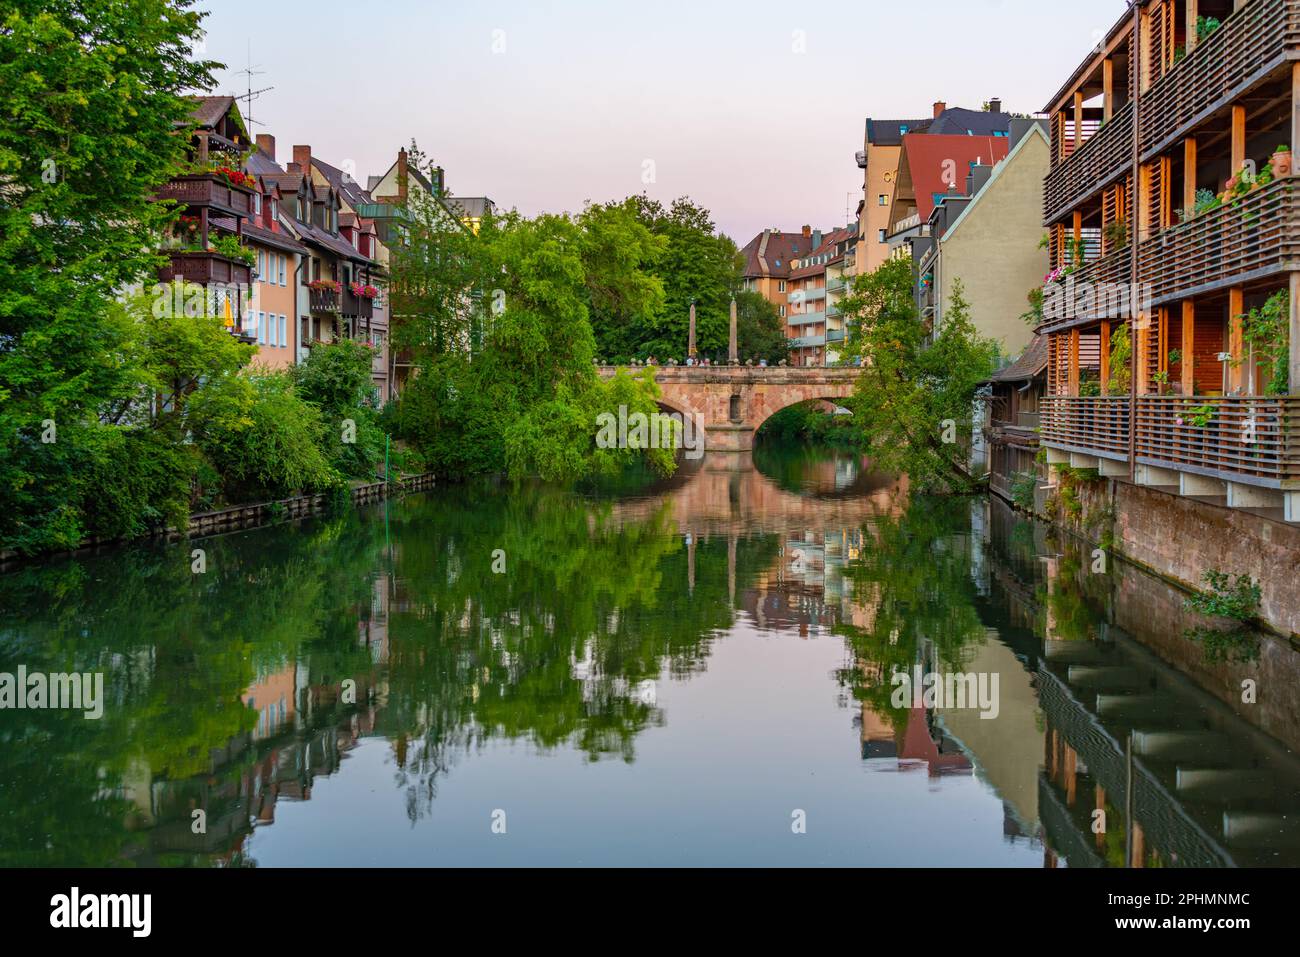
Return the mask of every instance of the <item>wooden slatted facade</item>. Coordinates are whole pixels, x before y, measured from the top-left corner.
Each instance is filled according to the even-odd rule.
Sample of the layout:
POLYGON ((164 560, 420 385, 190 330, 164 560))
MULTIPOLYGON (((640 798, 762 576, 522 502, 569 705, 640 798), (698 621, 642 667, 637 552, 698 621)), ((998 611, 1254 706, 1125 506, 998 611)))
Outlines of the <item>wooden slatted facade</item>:
MULTIPOLYGON (((1300 179, 1294 170, 1254 184, 1254 171, 1269 169, 1274 146, 1300 142, 1300 0, 1199 0, 1139 0, 1051 103, 1052 166, 1044 186, 1044 216, 1053 268, 1066 271, 1059 284, 1073 286, 1063 309, 1048 310, 1038 331, 1049 338, 1049 383, 1041 415, 1043 445, 1051 450, 1145 465, 1271 489, 1300 490, 1300 393, 1300 357, 1292 357, 1289 395, 1262 396, 1270 371, 1250 356, 1242 315, 1281 289, 1300 299, 1300 179), (1111 395, 1110 336, 1126 323, 1132 344, 1132 395, 1111 395), (1206 205, 1204 195, 1223 192, 1225 175, 1244 169, 1244 191, 1206 205), (1215 15, 1222 23, 1206 35, 1198 35, 1197 13, 1215 15), (1100 92, 1104 122, 1094 130, 1085 125, 1100 92), (1125 314, 1114 313, 1113 289, 1128 289, 1125 314), (1075 238, 1083 239, 1083 262, 1071 264, 1075 238), (1094 394, 1094 368, 1101 378, 1101 395, 1094 394)), ((1300 304, 1291 302, 1291 330, 1300 330, 1300 304)))

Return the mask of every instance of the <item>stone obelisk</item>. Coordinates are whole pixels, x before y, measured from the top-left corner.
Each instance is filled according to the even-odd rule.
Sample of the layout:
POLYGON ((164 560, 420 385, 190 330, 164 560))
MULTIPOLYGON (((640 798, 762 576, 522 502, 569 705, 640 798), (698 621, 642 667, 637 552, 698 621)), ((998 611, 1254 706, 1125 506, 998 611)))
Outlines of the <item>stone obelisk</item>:
POLYGON ((690 304, 688 351, 688 357, 693 358, 697 356, 696 337, 696 309, 695 302, 693 299, 690 304))
POLYGON ((729 359, 730 364, 738 364, 738 339, 737 316, 737 304, 733 295, 730 305, 729 359))

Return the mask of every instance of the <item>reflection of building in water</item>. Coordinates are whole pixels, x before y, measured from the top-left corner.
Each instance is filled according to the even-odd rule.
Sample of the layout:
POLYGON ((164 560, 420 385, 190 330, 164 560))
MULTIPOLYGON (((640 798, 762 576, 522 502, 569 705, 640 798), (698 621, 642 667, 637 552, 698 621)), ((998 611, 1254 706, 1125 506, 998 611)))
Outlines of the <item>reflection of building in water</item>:
MULTIPOLYGON (((1191 623, 1178 592, 1130 567, 1118 564, 1106 575, 1092 574, 1090 552, 1068 541, 1043 561, 1044 540, 1000 502, 994 502, 989 534, 994 592, 1006 592, 1013 620, 1037 626, 1042 639, 1033 674, 1045 732, 1037 795, 1047 866, 1273 866, 1300 861, 1300 826, 1293 809, 1300 792, 1300 767, 1286 749, 1198 687, 1193 678, 1222 688, 1200 647, 1182 634, 1191 623), (1152 652, 1173 655, 1173 648, 1195 650, 1185 670, 1173 669, 1152 652)), ((1295 669, 1297 657, 1290 650, 1245 669, 1295 669)), ((1286 725, 1269 726, 1283 736, 1293 733, 1298 714, 1286 725)))

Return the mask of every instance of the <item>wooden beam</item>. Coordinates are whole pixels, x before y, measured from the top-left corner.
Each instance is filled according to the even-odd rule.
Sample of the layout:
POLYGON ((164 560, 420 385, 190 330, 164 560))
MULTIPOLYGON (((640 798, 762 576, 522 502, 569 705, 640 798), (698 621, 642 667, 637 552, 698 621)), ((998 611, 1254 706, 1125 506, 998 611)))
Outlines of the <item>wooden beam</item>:
POLYGON ((1151 195, 1152 163, 1141 165, 1138 187, 1138 194, 1135 198, 1136 230, 1132 235, 1134 242, 1144 240, 1150 236, 1150 217, 1151 195))
POLYGON ((1231 170, 1234 174, 1243 168, 1246 158, 1246 108, 1241 105, 1233 105, 1231 112, 1231 170))
POLYGON ((1247 369, 1242 361, 1245 355, 1243 314, 1244 310, 1244 289, 1237 285, 1229 290, 1229 346, 1228 351, 1232 360, 1229 364, 1228 377, 1229 391, 1239 391, 1245 387, 1247 369))
POLYGON ((1072 396, 1079 396, 1080 378, 1079 364, 1080 350, 1080 331, 1077 327, 1070 331, 1068 359, 1068 394, 1072 396))
POLYGON ((1195 302, 1189 298, 1182 303, 1182 333, 1180 350, 1182 358, 1181 365, 1181 381, 1183 394, 1189 396, 1194 394, 1195 388, 1194 371, 1195 319, 1195 302))
POLYGON ((1293 61, 1291 75, 1291 102, 1292 106, 1291 127, 1291 138, 1289 142, 1293 154, 1292 171, 1293 176, 1297 174, 1294 157, 1300 149, 1300 61, 1293 61))
POLYGON ((1137 323, 1136 333, 1133 344, 1133 356, 1136 374, 1133 376, 1138 396, 1150 394, 1151 390, 1148 378, 1148 363, 1147 358, 1149 350, 1150 334, 1152 327, 1152 317, 1145 315, 1144 320, 1137 323))
POLYGON ((1114 62, 1113 58, 1107 58, 1103 63, 1103 117, 1107 122, 1113 117, 1114 111, 1114 62))
POLYGON ((1197 179, 1197 142, 1195 136, 1189 136, 1184 142, 1184 175, 1183 208, 1189 218, 1196 205, 1197 179))
POLYGON ((1082 126, 1083 122, 1084 98, 1082 91, 1077 91, 1074 96, 1074 149, 1077 151, 1083 144, 1083 130, 1082 126))
POLYGON ((1100 387, 1102 395, 1107 395, 1111 378, 1110 361, 1110 348, 1111 326, 1110 321, 1102 321, 1101 326, 1100 353, 1100 387))
POLYGON ((1185 29, 1186 35, 1185 48, 1186 52, 1189 56, 1197 44, 1198 0, 1186 0, 1186 12, 1185 29))

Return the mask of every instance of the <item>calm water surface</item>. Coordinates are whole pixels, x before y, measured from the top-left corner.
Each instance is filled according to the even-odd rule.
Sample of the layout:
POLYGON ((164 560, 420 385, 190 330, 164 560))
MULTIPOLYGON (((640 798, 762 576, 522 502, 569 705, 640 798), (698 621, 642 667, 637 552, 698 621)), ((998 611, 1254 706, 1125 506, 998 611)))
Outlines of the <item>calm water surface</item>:
POLYGON ((860 457, 821 450, 760 449, 753 457, 710 457, 661 484, 628 479, 580 492, 489 484, 444 488, 347 515, 169 547, 132 549, 0 575, 0 672, 104 672, 107 702, 100 721, 67 711, 0 710, 0 863, 92 865, 981 865, 1034 867, 1300 864, 1298 655, 1267 637, 1216 641, 1213 624, 1188 618, 1177 591, 1123 564, 1095 574, 1090 553, 986 499, 942 500, 910 495, 904 482, 872 474, 860 457), (892 673, 914 669, 998 677, 997 718, 955 702, 893 701, 892 673), (190 548, 206 550, 206 573, 192 573, 190 548), (1258 702, 1240 703, 1245 679, 1258 682, 1258 702))

